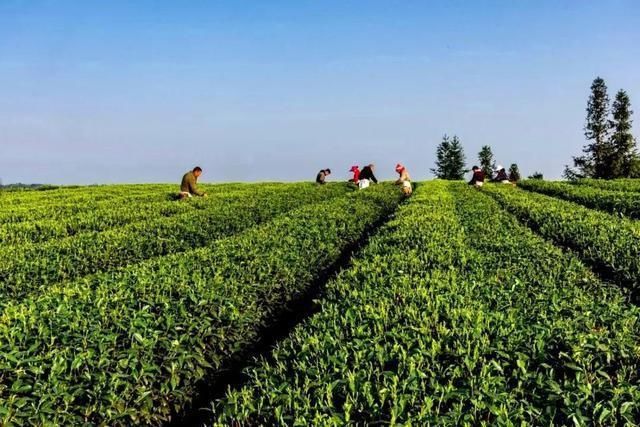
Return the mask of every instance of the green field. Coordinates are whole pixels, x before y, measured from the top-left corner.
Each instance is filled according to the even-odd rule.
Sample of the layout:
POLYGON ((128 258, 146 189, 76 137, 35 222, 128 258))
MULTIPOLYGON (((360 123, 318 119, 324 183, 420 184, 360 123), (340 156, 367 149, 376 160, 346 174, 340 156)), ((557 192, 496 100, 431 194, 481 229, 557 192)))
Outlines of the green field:
POLYGON ((277 183, 201 185, 210 197, 175 202, 172 185, 121 185, 0 192, 0 425, 404 425, 603 426, 640 425, 640 180, 584 181, 575 184, 529 180, 518 186, 486 185, 479 191, 460 182, 432 181, 419 183, 412 197, 404 200, 398 187, 385 183, 359 192, 348 184, 277 183))

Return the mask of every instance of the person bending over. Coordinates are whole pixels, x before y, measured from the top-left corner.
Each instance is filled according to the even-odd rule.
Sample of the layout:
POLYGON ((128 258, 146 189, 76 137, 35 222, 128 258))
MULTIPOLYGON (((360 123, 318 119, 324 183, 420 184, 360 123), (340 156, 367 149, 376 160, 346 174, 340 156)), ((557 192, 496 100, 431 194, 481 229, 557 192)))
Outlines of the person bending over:
POLYGON ((485 177, 484 173, 481 168, 477 166, 473 166, 472 170, 473 174, 471 179, 469 183, 467 184, 477 187, 481 187, 484 183, 485 177))
POLYGON ((403 192, 405 196, 410 196, 412 193, 412 188, 411 179, 406 167, 401 164, 397 164, 395 170, 399 174, 399 178, 396 182, 397 185, 401 185, 403 192))
POLYGON ((202 169, 197 165, 192 171, 185 173, 182 179, 180 191, 179 196, 180 199, 190 198, 194 196, 201 196, 205 197, 206 193, 201 191, 197 187, 197 181, 199 177, 202 173, 202 169))
POLYGON ((496 175, 494 179, 491 181, 507 184, 511 183, 510 182, 506 172, 505 168, 501 166, 498 166, 496 175))
POLYGON ((374 174, 375 164, 370 164, 365 166, 360 173, 359 178, 359 188, 361 189, 368 188, 371 182, 378 184, 377 183, 377 179, 374 174))
POLYGON ((319 171, 316 177, 316 184, 322 185, 326 183, 326 178, 331 174, 331 170, 329 169, 326 169, 319 171))

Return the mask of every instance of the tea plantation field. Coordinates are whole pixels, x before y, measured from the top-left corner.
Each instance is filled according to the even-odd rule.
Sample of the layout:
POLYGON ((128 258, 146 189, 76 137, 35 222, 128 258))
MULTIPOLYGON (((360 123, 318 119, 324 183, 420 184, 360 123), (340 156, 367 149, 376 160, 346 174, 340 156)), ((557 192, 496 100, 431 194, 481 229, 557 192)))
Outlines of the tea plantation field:
POLYGON ((460 182, 430 181, 418 184, 412 198, 404 199, 398 187, 385 183, 360 191, 347 184, 278 183, 201 185, 210 197, 175 202, 173 185, 120 185, 0 192, 0 426, 61 425, 238 425, 407 425, 460 426, 640 425, 640 181, 584 181, 573 184, 530 180, 517 187, 487 184, 479 191, 460 182))

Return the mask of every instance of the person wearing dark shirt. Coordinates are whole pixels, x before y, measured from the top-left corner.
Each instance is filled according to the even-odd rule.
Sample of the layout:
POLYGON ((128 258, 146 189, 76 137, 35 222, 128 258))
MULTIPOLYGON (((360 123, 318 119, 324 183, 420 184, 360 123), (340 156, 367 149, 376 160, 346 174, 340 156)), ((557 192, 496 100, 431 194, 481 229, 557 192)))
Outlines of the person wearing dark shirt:
POLYGON ((472 185, 478 187, 482 186, 484 184, 485 176, 483 171, 477 166, 473 166, 472 170, 473 174, 471 181, 467 184, 472 185))
POLYGON ((494 179, 492 180, 493 182, 510 183, 505 168, 501 166, 498 166, 496 175, 494 179))
POLYGON ((369 164, 362 169, 360 173, 359 180, 359 188, 362 189, 369 187, 371 181, 377 184, 377 179, 374 174, 375 164, 369 164))
POLYGON ((331 174, 331 170, 329 169, 324 169, 319 172, 316 177, 316 184, 322 185, 326 183, 326 177, 331 174))

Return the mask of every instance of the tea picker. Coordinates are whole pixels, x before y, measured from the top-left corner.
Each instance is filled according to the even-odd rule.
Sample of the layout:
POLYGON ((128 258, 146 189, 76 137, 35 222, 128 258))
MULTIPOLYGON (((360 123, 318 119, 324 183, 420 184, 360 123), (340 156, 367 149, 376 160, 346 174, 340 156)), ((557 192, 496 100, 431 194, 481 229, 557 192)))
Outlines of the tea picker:
POLYGON ((364 189, 369 187, 371 182, 372 181, 377 184, 377 179, 374 174, 375 164, 370 164, 365 166, 360 173, 359 178, 359 182, 358 184, 360 189, 364 189))
POLYGON ((395 170, 399 174, 399 178, 396 182, 397 185, 401 185, 403 192, 405 196, 410 196, 412 193, 412 188, 411 179, 406 167, 401 164, 397 164, 395 170))
POLYGON ((318 173, 316 177, 316 184, 322 185, 326 183, 326 177, 330 175, 331 174, 331 170, 327 168, 320 171, 318 173))
POLYGON ((185 173, 182 179, 180 191, 179 195, 179 199, 190 198, 194 196, 198 196, 207 197, 206 193, 198 190, 197 185, 197 181, 199 177, 202 173, 202 169, 197 165, 192 171, 185 173))
POLYGON ((481 168, 477 166, 473 166, 472 170, 473 174, 471 179, 468 184, 477 187, 481 187, 484 183, 485 177, 484 173, 481 168))

